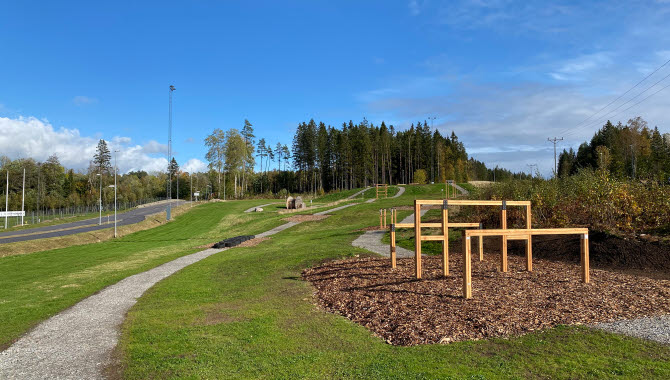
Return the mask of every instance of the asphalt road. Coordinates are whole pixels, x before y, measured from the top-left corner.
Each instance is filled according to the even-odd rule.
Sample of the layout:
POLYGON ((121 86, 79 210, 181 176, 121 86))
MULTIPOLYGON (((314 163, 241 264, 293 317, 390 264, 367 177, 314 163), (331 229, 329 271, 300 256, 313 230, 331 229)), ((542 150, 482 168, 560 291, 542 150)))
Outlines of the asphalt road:
MULTIPOLYGON (((102 217, 103 225, 98 225, 99 217, 73 222, 21 230, 0 233, 0 244, 2 244, 48 238, 58 237, 110 228, 114 228, 113 216, 109 217, 110 223, 107 223, 107 216, 102 217)), ((138 223, 144 220, 146 216, 162 212, 165 212, 167 204, 160 204, 134 209, 117 215, 117 227, 138 223)), ((175 200, 172 207, 185 203, 185 201, 179 200, 175 200)))

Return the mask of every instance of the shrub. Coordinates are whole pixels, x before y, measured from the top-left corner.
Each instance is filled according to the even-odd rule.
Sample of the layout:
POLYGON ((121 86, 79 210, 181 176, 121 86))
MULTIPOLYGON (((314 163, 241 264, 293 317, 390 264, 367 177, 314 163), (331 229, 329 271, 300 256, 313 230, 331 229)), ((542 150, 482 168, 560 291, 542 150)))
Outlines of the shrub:
POLYGON ((427 175, 425 170, 423 169, 419 169, 414 172, 414 182, 420 184, 426 184, 427 182, 427 175))

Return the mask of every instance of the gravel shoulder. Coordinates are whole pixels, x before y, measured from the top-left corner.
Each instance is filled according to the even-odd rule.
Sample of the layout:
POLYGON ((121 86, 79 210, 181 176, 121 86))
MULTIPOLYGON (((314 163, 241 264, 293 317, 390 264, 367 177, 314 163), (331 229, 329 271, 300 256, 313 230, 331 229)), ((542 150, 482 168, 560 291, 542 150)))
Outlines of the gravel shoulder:
POLYGON ((654 341, 665 344, 670 345, 670 314, 656 317, 646 317, 628 320, 624 320, 607 323, 601 323, 593 325, 591 327, 612 333, 616 333, 654 341))

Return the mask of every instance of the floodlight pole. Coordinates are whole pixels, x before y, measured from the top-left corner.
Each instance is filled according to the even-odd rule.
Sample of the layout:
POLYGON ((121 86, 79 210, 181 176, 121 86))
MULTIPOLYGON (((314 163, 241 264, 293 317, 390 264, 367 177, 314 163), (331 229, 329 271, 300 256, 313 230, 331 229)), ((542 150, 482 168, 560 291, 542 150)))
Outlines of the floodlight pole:
POLYGON ((172 201, 171 192, 171 171, 172 149, 172 143, 171 139, 172 135, 172 92, 176 89, 173 85, 169 85, 169 115, 168 138, 168 194, 167 216, 167 220, 170 220, 171 214, 171 199, 172 201))
POLYGON ((25 204, 25 167, 23 170, 23 177, 22 196, 22 207, 21 211, 22 211, 21 221, 21 225, 24 225, 25 204))
POLYGON ((116 154, 120 151, 118 150, 114 150, 115 156, 115 166, 114 187, 115 191, 114 198, 115 196, 114 205, 115 208, 114 213, 115 216, 114 221, 114 238, 118 237, 117 236, 117 174, 118 168, 117 164, 118 160, 117 161, 118 155, 116 154))
POLYGON ((193 197, 192 184, 192 173, 190 173, 190 198, 191 208, 192 206, 193 197))
MULTIPOLYGON (((100 176, 100 184, 99 203, 99 225, 102 225, 101 220, 102 202, 102 173, 100 168, 100 173, 98 173, 98 176, 100 176)), ((102 166, 101 167, 102 169, 102 166)))
POLYGON ((8 200, 9 194, 8 196, 9 184, 9 170, 7 170, 7 174, 6 191, 5 197, 6 199, 6 206, 5 210, 6 214, 5 219, 5 225, 4 227, 6 231, 8 228, 8 200))

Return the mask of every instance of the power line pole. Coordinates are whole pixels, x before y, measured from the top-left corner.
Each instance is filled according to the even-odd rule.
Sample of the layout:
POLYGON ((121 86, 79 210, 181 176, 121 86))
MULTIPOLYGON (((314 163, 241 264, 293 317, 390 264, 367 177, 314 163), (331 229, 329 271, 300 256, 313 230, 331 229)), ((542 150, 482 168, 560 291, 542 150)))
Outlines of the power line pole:
POLYGON ((529 166, 530 174, 531 178, 533 178, 533 167, 537 167, 537 164, 527 164, 528 168, 529 166))
POLYGON ((167 216, 167 220, 170 220, 171 214, 171 171, 172 149, 172 143, 171 139, 172 135, 172 92, 176 89, 173 85, 169 85, 169 115, 168 138, 168 194, 167 216))
POLYGON ((563 141, 563 140, 562 136, 559 140, 557 137, 552 138, 548 138, 548 141, 553 143, 554 147, 554 160, 555 164, 554 177, 558 176, 557 175, 557 158, 556 145, 558 141, 563 141))
POLYGON ((6 205, 5 212, 6 212, 4 229, 7 230, 8 228, 8 210, 8 204, 9 192, 8 194, 9 188, 9 170, 7 170, 7 175, 6 190, 5 195, 6 201, 6 205))

